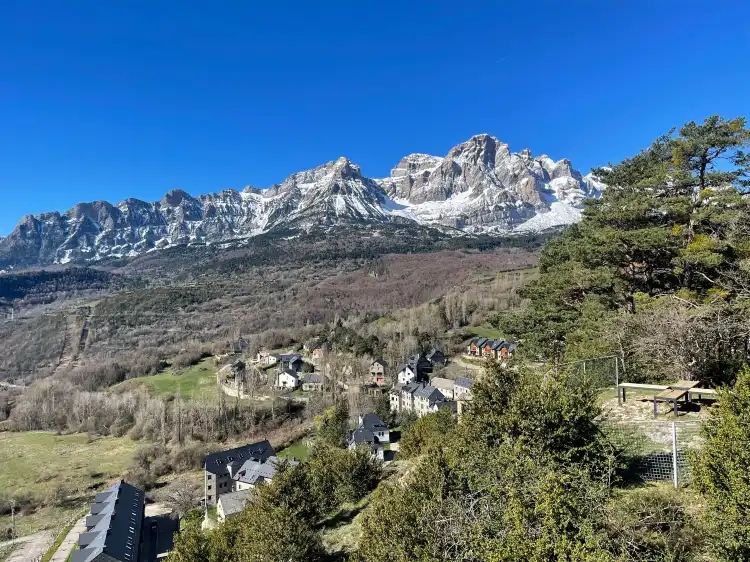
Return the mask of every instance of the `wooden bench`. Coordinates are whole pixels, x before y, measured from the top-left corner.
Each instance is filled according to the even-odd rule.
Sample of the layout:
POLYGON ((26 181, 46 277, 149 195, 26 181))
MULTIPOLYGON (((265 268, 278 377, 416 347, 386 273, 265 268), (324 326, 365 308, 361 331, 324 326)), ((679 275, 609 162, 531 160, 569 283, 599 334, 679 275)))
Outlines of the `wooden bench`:
POLYGON ((688 398, 691 399, 693 395, 697 395, 699 401, 704 395, 709 397, 716 398, 718 394, 716 389, 704 388, 695 388, 695 387, 688 390, 688 398))
POLYGON ((678 417, 678 401, 679 399, 687 396, 689 390, 681 389, 676 389, 674 390, 668 390, 654 396, 653 402, 654 404, 654 417, 656 418, 658 414, 657 409, 657 405, 660 401, 673 403, 674 416, 678 417))
POLYGON ((647 384, 631 383, 619 383, 618 386, 618 404, 620 405, 625 402, 626 396, 626 389, 640 390, 657 391, 663 391, 668 389, 668 386, 660 385, 647 384))

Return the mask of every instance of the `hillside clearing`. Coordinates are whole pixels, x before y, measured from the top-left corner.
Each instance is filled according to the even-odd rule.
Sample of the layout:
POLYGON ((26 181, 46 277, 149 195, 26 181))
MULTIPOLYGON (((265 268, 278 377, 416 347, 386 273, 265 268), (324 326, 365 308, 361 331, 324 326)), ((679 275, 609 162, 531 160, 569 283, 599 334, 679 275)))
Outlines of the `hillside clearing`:
POLYGON ((471 327, 467 329, 477 336, 486 338, 497 339, 504 339, 502 334, 499 330, 480 326, 481 327, 471 327))
POLYGON ((165 397, 179 393, 185 399, 213 398, 217 395, 216 374, 216 366, 213 358, 207 358, 194 365, 176 373, 170 368, 163 372, 155 375, 130 379, 112 387, 112 391, 119 392, 134 390, 139 387, 146 387, 152 395, 159 397, 165 397))

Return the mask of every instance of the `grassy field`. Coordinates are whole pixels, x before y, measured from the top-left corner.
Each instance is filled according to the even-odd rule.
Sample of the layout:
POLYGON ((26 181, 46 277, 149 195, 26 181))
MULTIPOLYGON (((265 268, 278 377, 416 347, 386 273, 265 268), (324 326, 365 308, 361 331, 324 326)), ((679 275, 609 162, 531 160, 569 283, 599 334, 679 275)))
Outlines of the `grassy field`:
POLYGON ((216 396, 218 392, 216 381, 216 368, 213 358, 207 358, 194 365, 176 373, 170 368, 163 372, 152 376, 131 379, 112 387, 112 391, 119 392, 127 390, 132 390, 139 386, 146 386, 153 395, 163 397, 178 393, 185 399, 197 399, 216 396))
POLYGON ((307 436, 297 441, 277 454, 282 458, 289 458, 294 457, 298 460, 305 460, 309 455, 309 449, 306 444, 307 436))
MULTIPOLYGON (((16 433, 0 433, 0 494, 18 498, 29 497, 35 503, 49 505, 33 513, 17 517, 16 523, 19 535, 29 534, 44 528, 54 529, 66 523, 72 508, 77 509, 92 498, 95 490, 104 488, 125 473, 137 444, 129 439, 111 437, 91 439, 85 434, 67 435, 57 435, 47 432, 32 432, 16 433), (53 503, 64 503, 66 507, 52 507, 53 503)), ((10 526, 10 516, 2 516, 0 520, 0 529, 10 526)))
POLYGON ((503 335, 499 330, 485 327, 472 327, 468 330, 476 335, 480 337, 496 339, 503 339, 503 335))

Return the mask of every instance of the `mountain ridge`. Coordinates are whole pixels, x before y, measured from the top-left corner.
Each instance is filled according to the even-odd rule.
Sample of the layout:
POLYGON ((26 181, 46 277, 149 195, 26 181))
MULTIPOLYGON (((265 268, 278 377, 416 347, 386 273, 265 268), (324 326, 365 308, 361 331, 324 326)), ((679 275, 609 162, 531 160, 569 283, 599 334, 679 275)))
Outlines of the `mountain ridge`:
POLYGON ((528 149, 513 154, 508 145, 487 134, 477 135, 451 149, 445 157, 417 153, 404 156, 386 178, 368 178, 358 165, 343 156, 309 170, 300 171, 266 189, 248 186, 241 190, 227 189, 194 197, 181 189, 169 190, 159 201, 147 202, 132 197, 116 204, 105 201, 82 202, 62 213, 58 211, 24 216, 10 235, 0 238, 0 269, 56 264, 87 263, 110 257, 125 257, 182 244, 212 243, 245 238, 282 228, 307 230, 341 224, 403 222, 450 228, 457 234, 487 232, 501 234, 542 230, 579 220, 585 197, 599 197, 604 186, 591 175, 582 176, 566 158, 556 162, 545 155, 534 158, 528 149))

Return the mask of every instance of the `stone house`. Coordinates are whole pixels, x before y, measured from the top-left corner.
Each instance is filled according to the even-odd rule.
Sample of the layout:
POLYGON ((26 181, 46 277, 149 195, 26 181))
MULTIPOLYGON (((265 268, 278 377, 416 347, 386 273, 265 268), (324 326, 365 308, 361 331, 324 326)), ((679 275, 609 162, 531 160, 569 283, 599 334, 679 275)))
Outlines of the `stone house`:
POLYGON ((381 358, 374 361, 370 366, 370 372, 371 382, 379 386, 387 385, 387 362, 381 358))
POLYGON ((324 358, 329 351, 329 345, 326 343, 324 343, 312 349, 311 354, 313 360, 318 361, 324 358))
POLYGON ((276 455, 269 441, 266 440, 240 447, 207 455, 204 460, 204 480, 205 500, 207 505, 216 505, 220 495, 252 487, 250 481, 257 472, 248 474, 248 470, 253 470, 256 464, 263 464, 276 455), (244 466, 247 461, 252 461, 248 466, 244 466), (238 483, 241 471, 242 480, 238 483))

